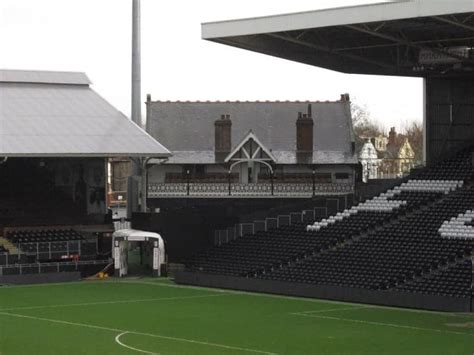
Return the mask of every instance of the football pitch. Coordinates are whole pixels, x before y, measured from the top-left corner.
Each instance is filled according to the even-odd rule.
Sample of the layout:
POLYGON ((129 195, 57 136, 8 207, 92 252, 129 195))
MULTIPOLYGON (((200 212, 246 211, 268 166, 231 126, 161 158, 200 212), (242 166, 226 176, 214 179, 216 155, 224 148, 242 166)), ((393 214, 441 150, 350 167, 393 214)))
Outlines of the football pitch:
POLYGON ((202 288, 179 286, 166 279, 113 280, 103 281, 87 281, 59 284, 0 287, 0 354, 210 354, 383 354, 461 354, 472 355, 474 351, 474 315, 422 311, 286 297, 202 288))

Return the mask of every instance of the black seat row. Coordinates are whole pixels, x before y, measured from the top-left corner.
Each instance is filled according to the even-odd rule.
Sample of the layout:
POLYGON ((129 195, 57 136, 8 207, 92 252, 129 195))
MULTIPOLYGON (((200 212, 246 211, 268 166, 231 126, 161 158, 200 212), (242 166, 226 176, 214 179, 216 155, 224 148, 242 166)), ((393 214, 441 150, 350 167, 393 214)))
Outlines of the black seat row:
POLYGON ((379 290, 396 290, 402 292, 429 292, 456 297, 462 297, 470 292, 466 281, 467 266, 457 266, 474 252, 474 240, 448 239, 441 237, 438 231, 442 223, 469 209, 474 209, 474 190, 466 181, 472 177, 471 150, 465 150, 456 156, 436 165, 424 169, 413 176, 415 180, 435 180, 464 181, 465 185, 457 184, 458 189, 449 193, 430 191, 404 190, 387 199, 406 201, 400 207, 385 211, 360 209, 355 213, 335 221, 326 222, 317 230, 306 231, 305 225, 292 225, 244 236, 221 246, 216 246, 198 254, 185 263, 188 270, 225 275, 229 275, 321 285, 334 285, 379 290), (460 267, 464 276, 454 277, 452 282, 448 280, 460 267), (452 292, 448 292, 453 281, 456 285, 452 292))
POLYGON ((80 240, 84 239, 82 235, 72 229, 49 229, 47 230, 32 230, 12 231, 7 233, 6 238, 15 244, 31 243, 52 242, 59 242, 80 240))

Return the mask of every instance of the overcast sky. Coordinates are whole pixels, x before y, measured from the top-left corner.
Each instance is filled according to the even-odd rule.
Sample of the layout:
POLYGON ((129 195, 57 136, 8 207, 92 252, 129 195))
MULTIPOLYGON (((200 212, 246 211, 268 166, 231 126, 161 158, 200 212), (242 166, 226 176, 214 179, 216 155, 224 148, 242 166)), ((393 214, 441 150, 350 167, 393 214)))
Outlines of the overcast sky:
MULTIPOLYGON (((153 100, 337 100, 341 93, 349 93, 356 103, 367 106, 372 116, 386 127, 395 126, 400 129, 409 120, 422 120, 422 79, 353 75, 348 75, 201 40, 201 22, 301 11, 374 2, 358 0, 194 0, 142 0, 142 93, 144 102, 147 93, 151 94, 153 100)), ((130 116, 131 15, 131 0, 0 0, 0 68, 75 71, 85 71, 93 83, 93 88, 125 114, 130 116)))

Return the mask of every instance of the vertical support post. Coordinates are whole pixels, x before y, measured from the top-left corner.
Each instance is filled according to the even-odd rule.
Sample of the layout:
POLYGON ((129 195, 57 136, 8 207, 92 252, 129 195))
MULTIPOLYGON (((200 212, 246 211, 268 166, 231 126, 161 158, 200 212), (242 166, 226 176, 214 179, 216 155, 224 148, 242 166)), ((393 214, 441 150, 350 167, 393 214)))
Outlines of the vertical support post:
POLYGON ((188 168, 186 172, 187 189, 187 196, 191 195, 190 194, 190 171, 188 168))
POLYGON ((228 195, 231 196, 231 170, 229 170, 228 173, 228 195))
POLYGON ((315 188, 316 186, 315 181, 316 183, 315 178, 315 169, 313 166, 312 175, 312 196, 315 197, 315 188))
POLYGON ((147 212, 147 199, 148 185, 147 187, 148 182, 148 178, 147 159, 143 159, 142 163, 141 172, 141 212, 147 212))
POLYGON ((122 276, 120 271, 122 259, 121 261, 121 255, 120 251, 119 240, 114 240, 113 242, 113 246, 114 266, 114 274, 116 277, 120 277, 122 276))
POLYGON ((162 261, 160 260, 159 247, 158 243, 159 242, 155 241, 153 243, 153 276, 157 277, 161 276, 161 272, 160 268, 162 261))
POLYGON ((271 174, 271 194, 273 197, 274 193, 274 172, 272 169, 271 174))
POLYGON ((428 138, 429 134, 428 129, 428 119, 427 121, 428 110, 427 103, 428 105, 427 96, 427 79, 423 77, 423 97, 422 101, 423 109, 423 146, 422 153, 423 165, 427 165, 428 155, 428 138))

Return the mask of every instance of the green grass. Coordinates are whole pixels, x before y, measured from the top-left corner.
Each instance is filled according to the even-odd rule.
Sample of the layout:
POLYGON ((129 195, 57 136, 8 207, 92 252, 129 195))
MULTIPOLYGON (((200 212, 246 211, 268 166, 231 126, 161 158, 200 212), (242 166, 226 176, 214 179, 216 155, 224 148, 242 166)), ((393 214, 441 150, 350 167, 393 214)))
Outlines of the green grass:
POLYGON ((429 312, 354 304, 177 286, 166 280, 147 279, 132 281, 109 280, 34 286, 0 287, 0 354, 138 354, 142 353, 177 354, 341 354, 474 354, 474 316, 470 314, 457 314, 429 312), (124 332, 117 340, 130 348, 120 345, 115 338, 124 332))

